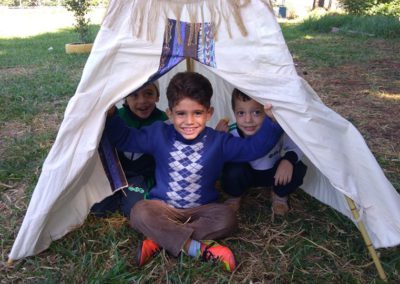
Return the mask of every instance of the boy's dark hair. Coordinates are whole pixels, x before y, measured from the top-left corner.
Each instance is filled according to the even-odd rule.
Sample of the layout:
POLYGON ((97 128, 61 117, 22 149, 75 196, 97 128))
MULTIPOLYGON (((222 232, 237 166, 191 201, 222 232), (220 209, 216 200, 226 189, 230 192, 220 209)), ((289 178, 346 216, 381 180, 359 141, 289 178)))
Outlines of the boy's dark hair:
POLYGON ((158 84, 154 82, 148 82, 144 84, 139 88, 133 91, 129 94, 126 97, 136 94, 138 91, 148 86, 152 85, 154 86, 156 91, 156 95, 158 96, 160 95, 159 90, 158 84))
POLYGON ((231 103, 232 107, 232 110, 234 110, 236 105, 236 100, 239 100, 244 102, 247 101, 251 100, 253 98, 250 98, 250 97, 239 90, 235 88, 232 93, 231 103))
POLYGON ((124 98, 124 100, 123 105, 127 107, 128 107, 127 98, 130 96, 137 94, 138 91, 150 85, 153 85, 155 87, 156 91, 156 96, 158 97, 160 96, 158 84, 154 82, 147 82, 139 88, 133 91, 124 98))
POLYGON ((167 88, 166 94, 168 101, 168 107, 171 109, 179 103, 183 99, 187 98, 191 99, 208 108, 210 107, 211 103, 211 98, 213 94, 212 86, 210 82, 207 78, 200 74, 195 72, 180 72, 175 75, 171 80, 167 88))

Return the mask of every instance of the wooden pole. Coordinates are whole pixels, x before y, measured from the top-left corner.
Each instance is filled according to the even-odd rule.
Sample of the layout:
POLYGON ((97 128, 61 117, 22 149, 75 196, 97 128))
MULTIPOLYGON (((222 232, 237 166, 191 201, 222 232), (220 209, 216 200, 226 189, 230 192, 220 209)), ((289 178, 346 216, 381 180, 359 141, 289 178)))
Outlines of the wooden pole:
POLYGON ((7 267, 9 267, 13 266, 14 262, 14 260, 10 258, 8 258, 7 262, 6 266, 7 264, 7 267))
POLYGON ((186 70, 189 72, 193 72, 193 70, 194 68, 192 59, 190 57, 186 57, 186 70))
POLYGON ((358 224, 358 228, 362 236, 371 256, 378 272, 379 276, 383 281, 387 282, 387 277, 374 247, 373 246, 364 224, 359 218, 360 217, 359 213, 353 200, 345 195, 346 199, 346 200, 357 223, 358 224))

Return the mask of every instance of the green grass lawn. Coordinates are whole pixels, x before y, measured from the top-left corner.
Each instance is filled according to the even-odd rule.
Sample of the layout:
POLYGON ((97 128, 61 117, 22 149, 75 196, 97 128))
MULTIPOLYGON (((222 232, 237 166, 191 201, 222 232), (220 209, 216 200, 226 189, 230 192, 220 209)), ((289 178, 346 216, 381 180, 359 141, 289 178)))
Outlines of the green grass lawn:
MULTIPOLYGON (((90 216, 82 227, 73 231, 60 240, 53 242, 49 249, 42 253, 16 262, 13 268, 0 267, 0 283, 60 283, 87 283, 165 282, 182 283, 268 282, 285 283, 380 283, 372 261, 357 229, 347 218, 300 191, 294 194, 291 201, 292 211, 286 218, 274 218, 271 213, 269 195, 263 190, 253 190, 246 195, 240 211, 240 228, 233 236, 222 241, 234 250, 239 262, 239 268, 232 274, 222 272, 220 268, 182 256, 176 260, 163 252, 152 262, 142 268, 136 267, 133 262, 137 244, 142 236, 130 229, 126 221, 121 216, 105 219, 97 219, 90 216)), ((88 55, 66 55, 63 44, 73 41, 75 37, 70 28, 56 32, 23 38, 0 38, 0 213, 1 262, 5 262, 21 223, 33 189, 39 176, 42 164, 54 140, 66 106, 78 83, 88 55)), ((313 86, 326 104, 354 123, 360 130, 393 185, 400 191, 400 136, 397 116, 400 109, 400 91, 399 70, 393 67, 400 67, 400 40, 302 31, 296 25, 287 24, 282 27, 300 74, 313 86), (372 114, 379 123, 375 124, 369 120, 372 114)), ((392 283, 400 283, 400 248, 379 249, 383 266, 392 283)))

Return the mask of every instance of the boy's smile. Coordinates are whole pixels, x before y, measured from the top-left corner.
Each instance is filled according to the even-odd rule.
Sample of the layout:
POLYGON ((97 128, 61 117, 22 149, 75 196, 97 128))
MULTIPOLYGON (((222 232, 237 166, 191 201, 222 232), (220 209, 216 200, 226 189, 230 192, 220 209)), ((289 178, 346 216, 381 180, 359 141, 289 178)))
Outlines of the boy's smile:
POLYGON ((143 119, 148 118, 156 107, 156 102, 158 102, 159 98, 156 87, 153 85, 147 85, 134 93, 130 95, 126 98, 126 102, 128 105, 131 111, 139 117, 143 119))
POLYGON ((261 125, 266 115, 263 106, 256 101, 253 100, 243 101, 239 99, 236 99, 235 104, 235 108, 234 113, 236 121, 238 127, 243 133, 246 137, 255 134, 261 125))
POLYGON ((185 98, 180 101, 171 109, 167 109, 167 113, 177 132, 181 134, 185 139, 190 140, 197 138, 200 133, 205 129, 207 121, 210 120, 213 113, 213 108, 208 108, 199 103, 198 102, 188 98, 185 98))

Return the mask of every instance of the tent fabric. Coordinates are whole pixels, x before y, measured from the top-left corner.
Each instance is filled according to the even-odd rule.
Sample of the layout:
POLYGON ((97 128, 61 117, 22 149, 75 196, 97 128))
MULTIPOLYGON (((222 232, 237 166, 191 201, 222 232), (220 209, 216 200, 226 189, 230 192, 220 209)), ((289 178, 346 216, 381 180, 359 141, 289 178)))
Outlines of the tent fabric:
MULTIPOLYGON (((395 246, 400 243, 400 196, 389 182, 360 134, 352 124, 324 105, 306 81, 297 75, 293 61, 275 17, 263 0, 246 0, 240 8, 241 18, 246 28, 247 36, 243 36, 241 31, 234 25, 219 25, 217 41, 211 32, 209 46, 213 47, 212 63, 203 64, 194 62, 194 71, 202 73, 211 80, 215 93, 212 103, 215 108, 215 115, 209 126, 214 126, 220 118, 228 116, 233 119, 230 107, 230 96, 232 89, 236 87, 261 103, 272 102, 274 115, 285 131, 304 153, 309 170, 302 187, 306 192, 345 215, 355 222, 345 200, 345 195, 353 199, 361 212, 361 218, 376 248, 395 246)), ((120 6, 112 5, 112 21, 107 17, 98 34, 75 94, 69 102, 55 142, 46 159, 24 219, 9 256, 13 260, 36 254, 48 248, 52 241, 60 238, 84 222, 92 205, 111 194, 110 185, 100 160, 98 148, 104 127, 107 110, 125 96, 151 79, 159 78, 161 92, 160 109, 166 108, 165 88, 173 74, 185 69, 184 57, 190 53, 179 51, 183 42, 177 39, 165 40, 165 28, 168 24, 162 16, 156 20, 156 33, 153 41, 135 35, 131 17, 134 13, 133 1, 120 1, 120 6), (161 61, 170 57, 168 68, 161 69, 161 61), (167 46, 175 48, 167 51, 167 46)), ((181 1, 175 1, 183 6, 180 17, 180 23, 191 22, 187 5, 206 5, 206 1, 181 1)), ((207 9, 203 9, 204 20, 196 31, 200 34, 210 18, 207 9)), ((176 20, 173 13, 166 11, 165 15, 172 20, 176 20)))
POLYGON ((111 144, 107 136, 103 132, 103 135, 100 141, 98 150, 103 167, 106 175, 109 181, 112 192, 118 191, 128 187, 128 182, 125 175, 120 161, 118 155, 117 150, 111 144))

